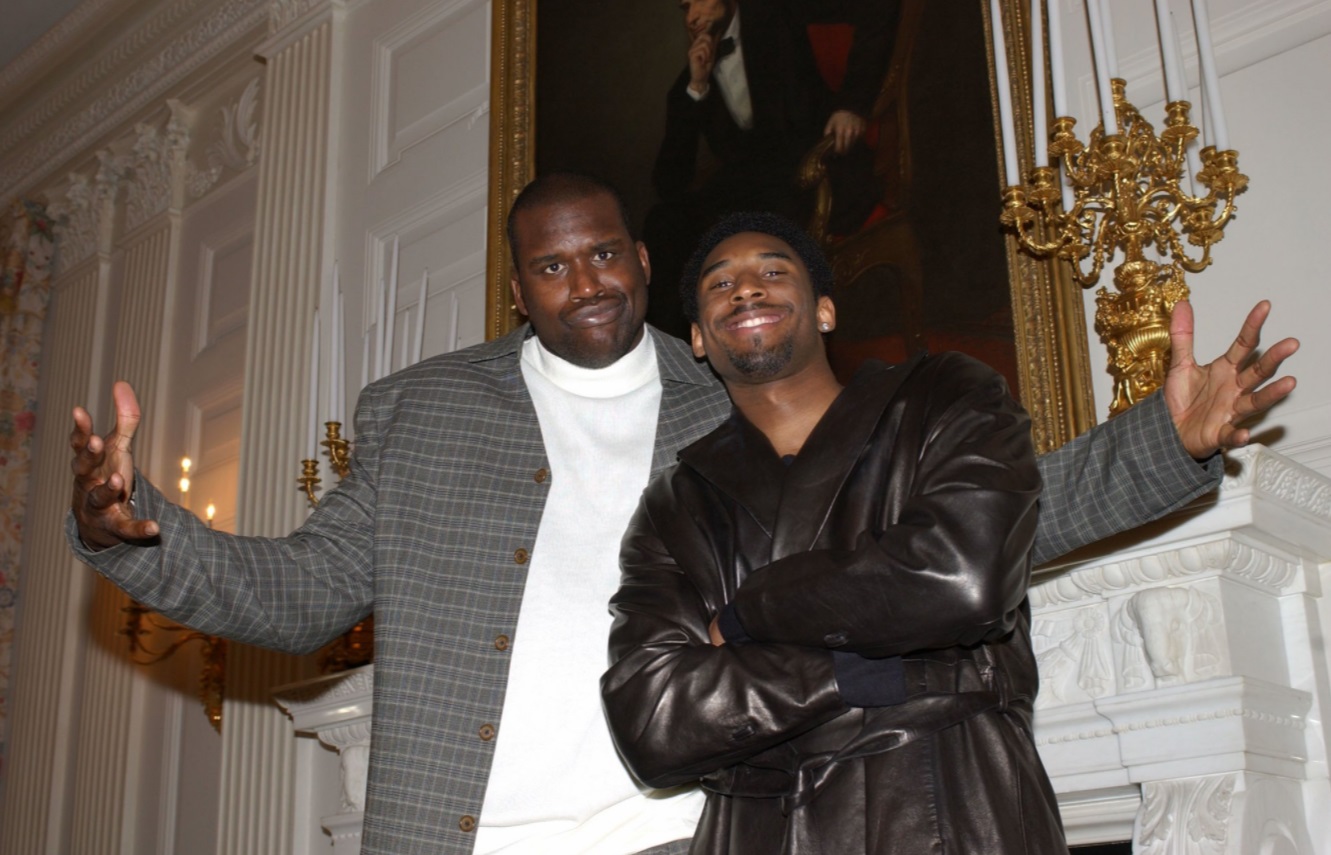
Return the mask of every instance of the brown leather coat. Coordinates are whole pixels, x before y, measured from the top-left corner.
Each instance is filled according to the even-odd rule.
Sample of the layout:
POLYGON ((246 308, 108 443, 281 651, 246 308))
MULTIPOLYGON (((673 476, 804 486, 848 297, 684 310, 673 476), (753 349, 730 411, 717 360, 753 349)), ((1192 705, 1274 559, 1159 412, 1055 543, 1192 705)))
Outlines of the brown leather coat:
POLYGON ((710 794, 691 852, 767 855, 886 853, 1066 853, 1056 802, 1032 742, 1031 711, 1037 683, 1025 598, 1040 485, 1026 417, 995 373, 967 357, 946 353, 892 368, 878 364, 863 369, 833 404, 792 464, 780 461, 763 435, 739 415, 681 453, 681 464, 651 483, 624 541, 622 586, 612 602, 611 668, 601 683, 612 732, 625 759, 645 783, 663 787, 701 779, 710 794), (895 706, 852 708, 842 699, 834 673, 833 650, 903 659, 907 699, 895 706), (707 625, 731 601, 752 643, 710 646, 707 625))

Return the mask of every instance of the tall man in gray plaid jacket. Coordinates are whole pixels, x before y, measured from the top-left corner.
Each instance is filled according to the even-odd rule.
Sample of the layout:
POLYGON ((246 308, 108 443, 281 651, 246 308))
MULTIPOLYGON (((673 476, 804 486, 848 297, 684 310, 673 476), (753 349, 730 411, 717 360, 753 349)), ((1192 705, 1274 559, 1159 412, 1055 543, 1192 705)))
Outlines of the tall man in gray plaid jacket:
MULTIPOLYGON (((606 664, 607 602, 617 585, 619 538, 649 477, 673 462, 677 450, 712 430, 731 410, 722 386, 682 343, 643 326, 650 259, 633 239, 614 190, 584 177, 551 174, 531 184, 515 203, 509 220, 514 296, 531 323, 505 338, 425 361, 366 387, 358 403, 352 472, 297 532, 280 539, 240 537, 211 530, 134 472, 131 446, 140 411, 128 384, 115 385, 116 426, 99 438, 86 411, 74 410, 74 493, 68 531, 74 552, 138 600, 201 631, 295 653, 315 650, 373 611, 376 618, 375 711, 363 846, 366 855, 457 853, 568 855, 684 852, 701 803, 695 792, 645 793, 619 764, 600 713, 598 679, 606 664)), ((1220 472, 1216 449, 1247 441, 1234 423, 1269 406, 1293 389, 1292 377, 1259 388, 1298 345, 1287 339, 1245 367, 1269 307, 1258 306, 1225 356, 1203 367, 1191 360, 1191 312, 1181 303, 1174 324, 1174 361, 1165 392, 1043 459, 1044 496, 1034 552, 1037 562, 1163 514, 1216 485, 1220 472)))

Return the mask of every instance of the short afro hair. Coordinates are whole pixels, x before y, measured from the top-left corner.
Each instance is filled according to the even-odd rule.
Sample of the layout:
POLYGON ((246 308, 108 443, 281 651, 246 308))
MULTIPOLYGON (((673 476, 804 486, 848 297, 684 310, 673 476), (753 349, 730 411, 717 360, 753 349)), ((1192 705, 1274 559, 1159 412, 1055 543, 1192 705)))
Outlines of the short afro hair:
POLYGON ((626 232, 635 239, 624 199, 616 187, 601 178, 589 174, 567 171, 544 173, 525 186, 514 201, 509 211, 506 224, 506 231, 511 257, 516 267, 518 259, 515 221, 522 210, 547 205, 572 203, 603 194, 610 197, 615 203, 626 232))
POLYGON ((833 284, 833 273, 825 255, 817 243, 805 230, 784 216, 768 212, 737 212, 725 216, 706 232, 683 269, 680 284, 681 301, 685 319, 695 323, 698 318, 698 286, 704 261, 713 250, 730 237, 747 232, 761 233, 780 239, 791 247, 809 272, 815 297, 831 296, 833 284))

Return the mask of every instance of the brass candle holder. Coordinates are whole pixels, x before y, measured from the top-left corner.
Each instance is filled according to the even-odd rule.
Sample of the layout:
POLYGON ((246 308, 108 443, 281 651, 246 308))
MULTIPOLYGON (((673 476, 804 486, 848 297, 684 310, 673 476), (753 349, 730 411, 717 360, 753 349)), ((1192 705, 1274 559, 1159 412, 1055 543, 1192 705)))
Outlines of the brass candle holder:
POLYGON ((1125 97, 1125 81, 1116 77, 1111 84, 1120 133, 1109 135, 1097 124, 1085 145, 1074 136, 1075 118, 1056 118, 1048 151, 1052 163, 1061 163, 1072 190, 1072 205, 1065 209, 1058 166, 1035 167, 1028 172, 1026 184, 1004 188, 1001 223, 1015 232, 1022 247, 1039 256, 1055 256, 1069 263, 1075 280, 1084 287, 1094 286, 1119 249, 1125 258, 1113 271, 1116 294, 1103 287, 1098 290, 1095 327, 1109 352, 1109 370, 1114 382, 1110 416, 1121 413, 1162 385, 1169 360, 1169 320, 1174 304, 1189 295, 1184 273, 1199 273, 1211 264, 1211 247, 1220 241, 1235 211, 1234 198, 1246 188, 1249 180, 1237 168, 1237 151, 1204 147, 1200 153, 1201 168, 1186 187, 1187 144, 1199 135, 1189 120, 1190 102, 1168 102, 1164 129, 1159 134, 1125 97))
POLYGON ((187 644, 200 642, 204 665, 199 679, 199 696, 208 719, 217 732, 221 732, 223 698, 225 686, 226 640, 187 628, 161 617, 150 609, 135 600, 121 610, 127 615, 125 626, 118 632, 127 637, 131 660, 140 665, 153 665, 170 657, 187 644), (155 649, 147 643, 147 638, 160 632, 171 634, 175 637, 164 647, 155 649))
MULTIPOLYGON (((323 674, 335 673, 368 664, 373 661, 373 614, 359 622, 325 649, 320 656, 319 667, 323 674)), ((319 443, 325 450, 321 453, 328 458, 331 470, 340 481, 350 473, 350 442, 341 436, 341 421, 324 422, 326 437, 319 443)), ((301 460, 302 472, 296 480, 312 509, 319 506, 318 488, 322 481, 319 475, 319 461, 313 457, 301 460)))
MULTIPOLYGON (((340 480, 348 475, 350 470, 350 442, 341 436, 341 423, 336 421, 325 422, 326 438, 319 443, 325 449, 323 455, 328 457, 332 471, 340 480)), ((317 507, 319 503, 318 488, 322 482, 319 476, 319 463, 317 459, 310 458, 301 460, 302 472, 296 481, 306 496, 311 508, 317 507)))

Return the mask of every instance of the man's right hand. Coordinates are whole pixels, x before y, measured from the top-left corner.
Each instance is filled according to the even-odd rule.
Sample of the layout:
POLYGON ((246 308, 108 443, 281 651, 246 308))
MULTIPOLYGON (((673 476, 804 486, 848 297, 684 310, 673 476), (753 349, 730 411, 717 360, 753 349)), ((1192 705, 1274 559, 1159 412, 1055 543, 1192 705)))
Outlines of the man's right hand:
POLYGON ((139 541, 154 537, 160 532, 156 521, 135 518, 130 502, 133 491, 134 466, 131 450, 132 439, 140 420, 140 410, 134 391, 127 382, 117 382, 113 388, 117 422, 104 438, 94 434, 91 416, 82 407, 73 410, 74 428, 70 440, 74 455, 72 466, 74 476, 72 506, 80 537, 85 545, 94 550, 104 549, 127 541, 139 541))
POLYGON ((715 63, 715 55, 717 40, 710 32, 702 32, 693 42, 688 51, 688 62, 690 73, 690 79, 689 88, 700 98, 708 93, 710 86, 710 79, 715 63))

